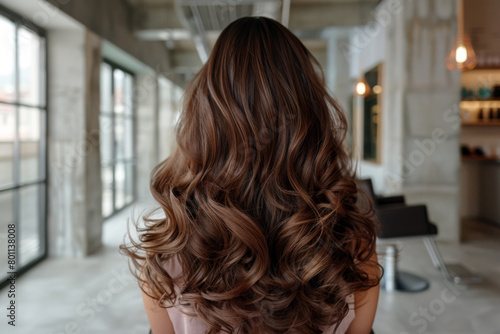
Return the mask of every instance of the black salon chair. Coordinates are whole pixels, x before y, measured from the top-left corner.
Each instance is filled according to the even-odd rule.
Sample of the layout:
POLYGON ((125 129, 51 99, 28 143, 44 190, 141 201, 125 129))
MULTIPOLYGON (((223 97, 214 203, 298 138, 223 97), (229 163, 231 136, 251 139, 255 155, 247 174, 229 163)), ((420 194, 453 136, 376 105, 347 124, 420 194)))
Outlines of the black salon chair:
MULTIPOLYGON (((443 274, 446 279, 460 283, 467 281, 479 281, 480 277, 464 270, 460 265, 454 265, 455 272, 451 271, 444 262, 435 242, 434 237, 438 233, 438 229, 436 225, 429 221, 426 205, 406 205, 405 200, 403 196, 395 196, 387 197, 377 196, 374 192, 371 179, 365 179, 360 181, 360 187, 366 194, 371 201, 380 224, 379 235, 379 241, 386 244, 397 239, 412 238, 421 238, 425 245, 433 263, 443 274), (456 273, 460 271, 462 276, 456 273)), ((389 267, 384 280, 386 290, 396 290, 412 292, 423 291, 429 287, 428 281, 416 275, 409 273, 397 270, 397 251, 394 245, 389 245, 385 256, 392 256, 393 259, 388 258, 389 267)))
POLYGON ((399 195, 387 197, 377 196, 374 191, 371 179, 363 179, 360 184, 362 189, 366 194, 374 207, 379 223, 379 242, 385 246, 385 253, 383 257, 384 269, 385 273, 383 278, 382 287, 389 291, 396 289, 402 291, 414 292, 426 290, 429 286, 429 282, 425 279, 413 274, 401 271, 397 269, 397 250, 393 240, 412 237, 417 237, 426 238, 437 234, 437 226, 428 221, 427 212, 425 205, 410 206, 406 205, 404 196, 399 195))
POLYGON ((380 222, 379 238, 383 239, 407 237, 433 236, 437 235, 438 231, 437 226, 428 220, 427 209, 425 205, 406 205, 404 196, 400 195, 387 197, 379 196, 375 195, 371 179, 361 180, 362 184, 362 188, 368 196, 372 202, 380 222))

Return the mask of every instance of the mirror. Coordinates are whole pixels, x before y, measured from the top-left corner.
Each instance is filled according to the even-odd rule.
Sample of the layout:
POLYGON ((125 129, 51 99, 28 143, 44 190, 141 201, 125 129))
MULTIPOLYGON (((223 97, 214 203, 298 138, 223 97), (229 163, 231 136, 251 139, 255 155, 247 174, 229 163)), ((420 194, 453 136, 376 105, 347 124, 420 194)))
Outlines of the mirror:
POLYGON ((379 164, 381 163, 381 117, 382 107, 381 103, 382 97, 382 86, 380 81, 382 70, 382 64, 377 65, 377 66, 365 73, 365 77, 370 89, 370 94, 363 98, 363 156, 363 160, 369 161, 379 164))

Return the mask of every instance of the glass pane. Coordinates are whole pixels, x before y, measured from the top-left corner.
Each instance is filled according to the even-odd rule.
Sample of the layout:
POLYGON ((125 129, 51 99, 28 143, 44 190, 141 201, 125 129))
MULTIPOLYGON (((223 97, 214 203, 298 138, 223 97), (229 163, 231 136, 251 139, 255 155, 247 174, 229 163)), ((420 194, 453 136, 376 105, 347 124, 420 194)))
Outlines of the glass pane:
POLYGON ((39 142, 37 141, 32 141, 28 142, 20 142, 20 178, 21 182, 26 182, 38 180, 40 179, 39 142))
POLYGON ((14 168, 13 166, 14 156, 15 122, 15 110, 13 106, 0 104, 0 187, 14 182, 14 168))
POLYGON ((101 111, 110 113, 113 111, 112 108, 112 70, 111 66, 105 63, 101 63, 100 84, 100 97, 101 111))
POLYGON ((42 220, 40 209, 41 205, 40 200, 40 196, 44 187, 40 185, 34 185, 21 188, 19 192, 20 194, 20 210, 19 233, 19 261, 20 265, 24 265, 40 256, 42 252, 41 235, 41 228, 40 223, 42 220))
POLYGON ((125 73, 119 69, 115 69, 114 72, 114 100, 115 104, 114 107, 114 111, 117 113, 123 113, 124 111, 124 98, 123 94, 124 84, 124 77, 125 73))
POLYGON ((110 114, 101 114, 100 123, 100 127, 99 131, 101 135, 111 135, 111 137, 113 132, 112 115, 110 114))
POLYGON ((124 156, 126 159, 130 159, 134 156, 133 151, 133 145, 134 141, 133 140, 134 136, 133 129, 133 120, 130 118, 126 118, 124 121, 124 156))
POLYGON ((36 180, 40 178, 39 146, 41 113, 39 109, 21 107, 19 111, 19 121, 20 153, 20 181, 24 182, 36 180))
POLYGON ((19 28, 19 94, 20 102, 36 106, 41 105, 41 51, 41 44, 40 37, 32 32, 23 28, 19 28))
POLYGON ((117 210, 123 207, 125 203, 125 165, 122 163, 120 163, 115 166, 115 207, 117 210))
POLYGON ((181 87, 175 86, 174 88, 173 99, 172 104, 174 112, 174 124, 177 124, 180 118, 181 112, 182 97, 183 91, 181 87))
POLYGON ((174 89, 173 83, 170 80, 160 77, 159 82, 160 87, 159 92, 159 108, 158 131, 159 136, 158 140, 159 144, 159 158, 162 160, 166 158, 170 153, 170 144, 172 136, 174 123, 174 114, 172 106, 173 89, 174 89))
POLYGON ((124 89, 124 100, 125 112, 128 114, 132 114, 133 110, 133 77, 129 74, 125 74, 124 89))
POLYGON ((125 183, 126 189, 125 194, 126 192, 126 197, 125 201, 127 205, 128 204, 132 202, 134 198, 134 164, 132 163, 127 163, 126 166, 126 172, 125 183))
POLYGON ((13 23, 0 15, 0 93, 0 101, 6 101, 10 102, 15 100, 15 27, 13 23))
POLYGON ((163 107, 164 108, 170 108, 170 104, 172 99, 172 95, 174 86, 172 82, 170 80, 163 77, 159 77, 159 90, 160 100, 163 107))
POLYGON ((19 136, 20 140, 25 141, 38 141, 40 137, 40 117, 41 117, 39 109, 31 108, 21 107, 19 117, 19 136))
POLYGON ((113 141, 112 124, 112 120, 110 116, 104 115, 100 115, 100 143, 101 163, 104 164, 110 163, 113 159, 112 153, 113 141))
POLYGON ((115 136, 116 150, 115 155, 116 155, 115 159, 123 159, 124 157, 125 146, 124 137, 124 120, 122 116, 117 115, 115 118, 115 136))
POLYGON ((103 187, 102 198, 102 208, 103 216, 106 217, 112 214, 113 210, 113 193, 112 189, 113 177, 112 166, 108 167, 103 167, 101 171, 102 187, 103 187))
POLYGON ((0 280, 2 277, 2 275, 11 270, 7 270, 8 258, 8 247, 7 249, 8 241, 8 225, 14 223, 13 207, 13 203, 14 191, 5 191, 0 193, 0 208, 1 212, 0 219, 0 246, 3 251, 0 252, 0 280))

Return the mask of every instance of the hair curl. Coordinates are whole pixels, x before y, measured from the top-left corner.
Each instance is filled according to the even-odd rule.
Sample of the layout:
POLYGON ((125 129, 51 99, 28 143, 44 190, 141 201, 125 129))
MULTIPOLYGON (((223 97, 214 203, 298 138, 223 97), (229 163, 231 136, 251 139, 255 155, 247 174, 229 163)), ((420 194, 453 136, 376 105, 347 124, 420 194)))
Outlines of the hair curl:
POLYGON ((340 107, 327 91, 319 64, 298 38, 278 22, 264 17, 246 17, 233 22, 221 33, 207 62, 186 88, 182 115, 177 128, 177 146, 171 156, 155 168, 152 175, 151 192, 165 214, 164 218, 143 217, 146 225, 138 228, 140 240, 120 247, 132 259, 142 289, 161 303, 174 301, 182 294, 181 302, 207 325, 209 333, 317 333, 341 322, 348 312, 347 296, 377 286, 379 279, 368 274, 366 270, 375 251, 376 228, 371 218, 372 209, 362 210, 357 203, 359 191, 349 158, 343 146, 348 122, 340 107), (182 270, 183 288, 176 292, 174 279, 165 269, 165 262, 178 257, 182 270))

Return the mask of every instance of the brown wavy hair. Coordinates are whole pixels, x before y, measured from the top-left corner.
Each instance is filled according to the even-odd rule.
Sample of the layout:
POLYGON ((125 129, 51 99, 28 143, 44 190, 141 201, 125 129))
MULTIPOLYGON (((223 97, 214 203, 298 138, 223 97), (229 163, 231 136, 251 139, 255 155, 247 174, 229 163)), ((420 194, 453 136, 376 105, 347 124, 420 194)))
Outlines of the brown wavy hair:
POLYGON ((277 21, 262 17, 245 17, 232 22, 220 35, 207 62, 189 84, 185 92, 183 108, 176 135, 177 145, 173 153, 153 170, 151 192, 164 213, 164 218, 143 217, 145 226, 137 227, 140 239, 120 248, 131 258, 142 289, 161 304, 178 300, 209 327, 208 333, 319 333, 333 325, 339 325, 350 309, 346 299, 351 294, 369 289, 379 284, 379 277, 367 274, 366 265, 378 266, 371 258, 374 253, 376 232, 370 209, 362 210, 358 204, 359 191, 350 161, 343 146, 347 127, 346 116, 326 89, 320 65, 298 38, 277 21), (182 289, 176 292, 174 278, 165 269, 165 263, 176 256, 182 268, 182 289))

